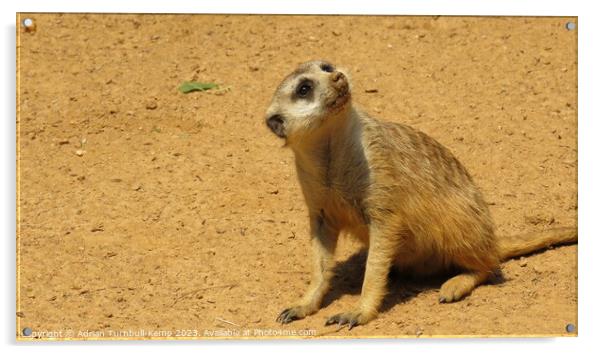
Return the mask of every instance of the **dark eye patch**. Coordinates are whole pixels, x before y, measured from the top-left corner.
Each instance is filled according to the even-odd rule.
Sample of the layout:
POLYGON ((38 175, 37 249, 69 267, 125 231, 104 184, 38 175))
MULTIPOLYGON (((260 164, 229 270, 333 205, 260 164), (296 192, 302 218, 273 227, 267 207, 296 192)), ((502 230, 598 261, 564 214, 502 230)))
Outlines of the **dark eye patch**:
POLYGON ((296 96, 302 98, 308 97, 308 95, 312 92, 313 88, 313 83, 311 80, 305 79, 300 82, 297 86, 296 90, 295 91, 296 96))
POLYGON ((322 71, 330 73, 334 71, 334 67, 330 64, 326 63, 324 63, 320 65, 320 67, 322 71))

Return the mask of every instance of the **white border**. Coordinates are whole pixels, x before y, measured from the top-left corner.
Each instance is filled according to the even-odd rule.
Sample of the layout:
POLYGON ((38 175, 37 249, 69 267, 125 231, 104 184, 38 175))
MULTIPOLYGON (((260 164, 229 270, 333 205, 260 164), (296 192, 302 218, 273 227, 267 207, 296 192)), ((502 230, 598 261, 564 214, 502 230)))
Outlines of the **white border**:
POLYGON ((292 2, 271 0, 259 2, 226 0, 198 1, 171 0, 154 3, 118 1, 113 0, 76 2, 64 0, 47 1, 31 0, 24 2, 3 1, 1 6, 2 30, 1 79, 2 135, 0 162, 2 167, 1 200, 0 204, 3 229, 3 256, 0 325, 2 344, 9 352, 27 352, 43 350, 51 353, 80 352, 82 348, 91 353, 104 353, 108 348, 126 349, 136 345, 143 345, 142 350, 152 353, 175 349, 179 352, 205 351, 216 352, 234 348, 254 352, 303 352, 310 350, 356 352, 369 348, 384 352, 407 352, 436 353, 443 351, 447 353, 505 353, 513 351, 573 353, 599 347, 596 336, 600 327, 597 320, 600 313, 599 289, 600 249, 599 227, 596 222, 600 214, 600 182, 602 178, 598 153, 602 151, 600 121, 602 117, 600 106, 596 105, 602 96, 600 89, 600 64, 602 60, 600 53, 601 14, 596 12, 592 1, 579 0, 565 1, 550 0, 542 1, 491 0, 487 1, 458 0, 454 1, 396 1, 372 0, 351 4, 347 1, 337 0, 323 1, 309 0, 292 2), (50 343, 15 343, 15 272, 15 58, 15 12, 77 12, 209 13, 281 13, 362 14, 446 15, 504 15, 579 16, 579 226, 580 234, 579 261, 579 337, 539 340, 490 339, 354 340, 332 340, 249 342, 232 341, 218 342, 158 342, 50 343))
POLYGON ((136 12, 159 13, 240 13, 285 14, 291 13, 304 14, 369 14, 374 15, 383 14, 418 15, 438 14, 443 15, 510 15, 571 16, 576 15, 582 1, 563 2, 559 1, 542 1, 538 4, 532 0, 528 5, 521 1, 516 0, 498 1, 474 1, 464 0, 451 2, 443 0, 397 1, 376 0, 357 2, 338 0, 323 1, 319 0, 289 1, 268 0, 260 1, 229 0, 219 1, 201 1, 171 0, 143 4, 139 2, 113 1, 90 1, 80 2, 58 1, 29 1, 18 5, 18 12, 58 12, 67 10, 69 12, 136 12))

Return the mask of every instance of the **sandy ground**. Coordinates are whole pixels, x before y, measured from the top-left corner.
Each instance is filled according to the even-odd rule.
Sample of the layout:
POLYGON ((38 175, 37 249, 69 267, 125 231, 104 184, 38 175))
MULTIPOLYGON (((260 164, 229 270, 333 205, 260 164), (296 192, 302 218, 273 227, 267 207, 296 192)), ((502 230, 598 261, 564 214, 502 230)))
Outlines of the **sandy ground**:
POLYGON ((449 147, 470 171, 487 198, 501 237, 551 227, 576 225, 577 212, 577 32, 565 29, 566 18, 359 17, 253 16, 89 15, 30 14, 36 25, 35 33, 19 32, 18 211, 17 337, 26 326, 38 336, 53 336, 42 331, 64 331, 56 335, 75 338, 125 336, 189 337, 356 336, 523 335, 566 335, 566 324, 577 324, 577 245, 564 246, 503 264, 504 279, 480 287, 469 297, 454 304, 438 304, 437 289, 444 279, 404 279, 394 274, 379 318, 351 331, 322 326, 327 316, 350 309, 359 300, 365 255, 357 241, 346 239, 338 249, 337 277, 321 311, 311 317, 283 326, 274 321, 279 312, 301 296, 309 280, 310 252, 306 211, 296 179, 292 154, 264 125, 263 116, 276 85, 300 62, 321 57, 348 68, 354 77, 354 99, 363 109, 385 120, 404 122, 419 128, 449 147), (227 90, 182 94, 176 89, 183 80, 215 81, 227 90))

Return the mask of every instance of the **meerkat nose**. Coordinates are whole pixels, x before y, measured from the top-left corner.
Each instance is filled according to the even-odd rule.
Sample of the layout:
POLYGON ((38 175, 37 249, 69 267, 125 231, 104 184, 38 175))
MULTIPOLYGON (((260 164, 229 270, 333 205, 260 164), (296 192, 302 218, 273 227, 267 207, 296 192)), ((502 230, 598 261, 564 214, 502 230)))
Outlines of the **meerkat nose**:
POLYGON ((267 127, 268 126, 277 136, 281 137, 285 137, 284 128, 284 121, 282 116, 278 114, 276 114, 271 116, 266 120, 267 127))
POLYGON ((333 82, 337 82, 338 81, 344 76, 343 73, 339 72, 334 72, 336 73, 331 74, 331 79, 333 82))

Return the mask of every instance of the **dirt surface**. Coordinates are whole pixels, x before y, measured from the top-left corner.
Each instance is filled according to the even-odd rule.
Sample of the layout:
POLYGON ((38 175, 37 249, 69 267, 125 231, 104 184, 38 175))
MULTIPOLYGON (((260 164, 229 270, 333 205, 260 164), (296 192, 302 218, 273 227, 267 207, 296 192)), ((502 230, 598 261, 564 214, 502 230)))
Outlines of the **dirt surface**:
POLYGON ((465 165, 485 194, 501 236, 553 227, 577 225, 577 33, 564 28, 568 18, 363 17, 123 15, 29 14, 36 26, 35 32, 19 32, 19 148, 17 337, 28 326, 34 334, 78 338, 153 336, 241 337, 310 336, 567 335, 565 328, 569 322, 577 326, 577 245, 564 246, 503 264, 504 279, 479 287, 467 298, 454 304, 438 304, 437 288, 445 279, 404 279, 394 274, 379 318, 351 331, 323 326, 326 317, 350 309, 359 300, 365 255, 357 241, 345 238, 338 250, 337 275, 333 289, 319 313, 286 326, 275 323, 278 313, 301 296, 309 282, 310 252, 306 210, 296 179, 292 153, 264 126, 264 112, 279 81, 300 62, 322 57, 349 69, 354 79, 354 100, 360 107, 382 119, 414 125, 448 146, 465 165), (176 89, 185 80, 218 82, 222 90, 182 94, 176 89))

